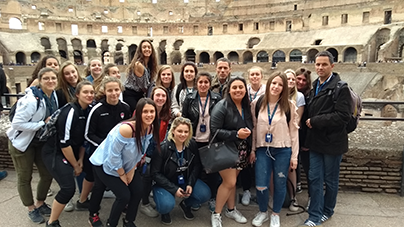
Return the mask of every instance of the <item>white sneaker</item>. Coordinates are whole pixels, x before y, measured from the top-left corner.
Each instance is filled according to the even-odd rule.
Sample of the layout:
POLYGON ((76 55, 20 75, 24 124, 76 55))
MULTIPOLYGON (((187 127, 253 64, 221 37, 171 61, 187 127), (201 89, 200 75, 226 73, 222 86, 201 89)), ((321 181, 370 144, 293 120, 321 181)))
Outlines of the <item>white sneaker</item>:
POLYGON ((233 219, 237 222, 243 224, 247 223, 247 220, 236 208, 235 206, 233 211, 229 211, 227 208, 226 211, 225 215, 229 218, 233 219))
POLYGON ((280 227, 280 220, 279 215, 276 215, 272 214, 271 217, 270 227, 280 227))
POLYGON ((297 212, 299 208, 298 205, 297 201, 296 199, 292 199, 289 207, 289 210, 293 212, 297 212))
POLYGON ((149 217, 153 218, 158 216, 160 214, 154 209, 153 208, 150 203, 145 205, 141 204, 140 208, 140 212, 144 214, 149 217))
POLYGON ((251 194, 249 190, 245 190, 243 193, 243 196, 241 201, 242 203, 242 205, 247 206, 249 205, 251 197, 251 194))
POLYGON ((212 227, 222 227, 222 224, 221 215, 219 214, 212 213, 211 217, 211 221, 212 227))
POLYGON ((71 199, 66 205, 64 209, 65 212, 70 212, 74 210, 74 205, 71 199))
POLYGON ((258 227, 259 227, 265 222, 269 220, 268 213, 269 212, 260 212, 256 214, 254 220, 253 218, 252 225, 258 227))

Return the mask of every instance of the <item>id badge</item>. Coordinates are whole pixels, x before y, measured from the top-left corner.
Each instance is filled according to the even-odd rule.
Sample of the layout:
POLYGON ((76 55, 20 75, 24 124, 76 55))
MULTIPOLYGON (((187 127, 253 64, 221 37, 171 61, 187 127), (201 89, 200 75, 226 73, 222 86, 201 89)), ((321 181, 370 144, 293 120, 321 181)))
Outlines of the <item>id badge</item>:
POLYGON ((178 185, 184 185, 185 183, 184 177, 181 173, 181 175, 178 175, 178 185))
POLYGON ((265 137, 265 141, 268 143, 271 143, 273 138, 273 137, 271 133, 267 133, 265 137))
POLYGON ((206 133, 206 125, 205 124, 201 124, 200 127, 200 132, 204 133, 205 131, 206 133))

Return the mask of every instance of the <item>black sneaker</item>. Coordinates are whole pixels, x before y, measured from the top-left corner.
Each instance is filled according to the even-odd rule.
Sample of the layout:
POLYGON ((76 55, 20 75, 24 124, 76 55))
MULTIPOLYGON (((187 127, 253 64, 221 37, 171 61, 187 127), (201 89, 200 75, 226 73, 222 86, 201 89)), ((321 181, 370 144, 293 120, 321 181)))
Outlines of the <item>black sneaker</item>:
POLYGON ((166 225, 171 225, 172 223, 171 218, 169 213, 165 214, 161 214, 161 222, 166 225))
POLYGON ((49 224, 47 220, 46 224, 46 227, 61 227, 58 220, 57 220, 53 221, 53 222, 49 224))
POLYGON ((132 222, 127 221, 124 217, 123 220, 123 227, 136 227, 136 225, 132 222))
POLYGON ((31 221, 38 224, 44 223, 45 221, 44 217, 40 214, 40 212, 38 208, 33 209, 35 210, 29 211, 28 215, 31 221))
POLYGON ((184 217, 187 220, 193 220, 194 218, 194 216, 191 211, 191 207, 186 206, 185 204, 185 200, 182 200, 179 205, 180 205, 181 210, 183 211, 184 217))
POLYGON ((98 215, 98 213, 95 214, 89 217, 89 224, 93 227, 102 227, 103 225, 98 215))
POLYGON ((88 210, 90 205, 90 201, 87 199, 85 202, 81 203, 80 204, 79 199, 77 202, 75 208, 75 210, 80 211, 86 211, 88 210))
POLYGON ((39 210, 40 214, 46 217, 49 217, 51 213, 51 209, 49 205, 44 202, 41 206, 37 208, 39 210))

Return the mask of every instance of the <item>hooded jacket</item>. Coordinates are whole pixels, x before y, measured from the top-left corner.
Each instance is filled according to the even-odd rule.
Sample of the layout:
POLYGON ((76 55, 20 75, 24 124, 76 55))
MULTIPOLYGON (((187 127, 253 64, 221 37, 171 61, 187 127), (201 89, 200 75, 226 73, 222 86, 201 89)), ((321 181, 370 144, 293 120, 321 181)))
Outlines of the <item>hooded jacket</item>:
MULTIPOLYGON (((11 126, 7 131, 7 135, 11 142, 14 147, 20 151, 24 152, 30 144, 36 133, 41 127, 45 125, 46 107, 45 100, 41 91, 36 87, 30 87, 25 90, 25 96, 18 100, 16 110, 11 126), (37 104, 36 97, 40 98, 40 104, 37 110, 37 104)), ((57 98, 55 92, 52 93, 57 103, 57 98)))

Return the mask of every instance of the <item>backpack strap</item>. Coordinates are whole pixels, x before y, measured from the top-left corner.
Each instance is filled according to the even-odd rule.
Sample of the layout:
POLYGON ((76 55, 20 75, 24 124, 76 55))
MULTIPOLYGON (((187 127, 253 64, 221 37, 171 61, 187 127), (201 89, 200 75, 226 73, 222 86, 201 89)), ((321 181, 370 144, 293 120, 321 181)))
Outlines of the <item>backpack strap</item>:
POLYGON ((336 103, 337 99, 338 98, 341 91, 341 89, 343 86, 347 86, 347 82, 341 80, 339 81, 338 82, 335 88, 334 89, 333 98, 334 104, 336 103))

